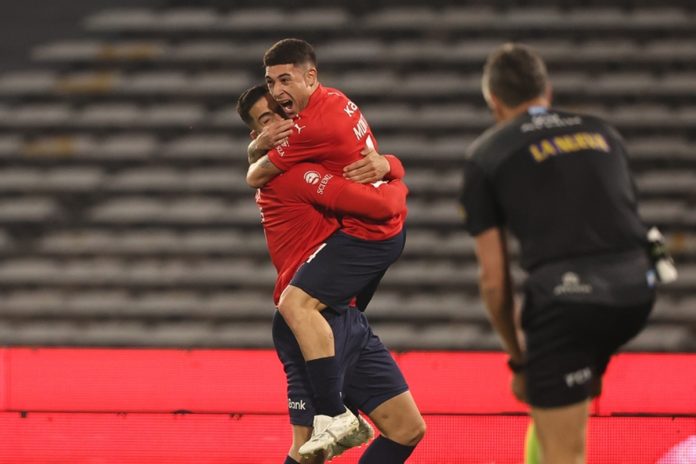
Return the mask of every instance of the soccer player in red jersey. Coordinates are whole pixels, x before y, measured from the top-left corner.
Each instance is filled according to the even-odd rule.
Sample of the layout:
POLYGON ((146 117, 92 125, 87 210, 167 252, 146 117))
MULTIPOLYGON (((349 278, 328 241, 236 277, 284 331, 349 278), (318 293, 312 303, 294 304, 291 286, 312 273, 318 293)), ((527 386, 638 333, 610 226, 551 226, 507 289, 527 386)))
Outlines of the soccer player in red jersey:
MULTIPOLYGON (((274 300, 278 305, 283 291, 307 263, 321 261, 346 261, 336 250, 356 256, 363 267, 376 264, 378 270, 385 259, 379 256, 388 253, 392 262, 401 252, 403 240, 367 241, 352 238, 339 231, 341 214, 351 214, 372 221, 383 221, 402 214, 405 209, 406 186, 398 180, 405 174, 399 160, 388 155, 383 158, 391 165, 391 182, 372 185, 361 185, 331 174, 320 164, 299 163, 258 190, 257 198, 271 258, 278 272, 274 300), (334 242, 343 245, 336 248, 334 242)), ((336 354, 341 388, 347 404, 368 414, 382 434, 366 451, 360 460, 362 464, 405 461, 424 434, 425 425, 398 367, 386 348, 372 332, 363 313, 355 308, 344 307, 339 300, 321 313, 335 337, 336 354)), ((299 449, 311 436, 317 404, 300 347, 285 320, 276 313, 273 326, 274 345, 285 369, 288 382, 288 404, 293 430, 293 444, 285 463, 297 463, 301 456, 299 449)), ((239 98, 237 110, 253 131, 260 132, 262 127, 282 118, 272 110, 278 106, 262 85, 248 90, 239 98)), ((360 417, 356 429, 315 453, 302 454, 313 462, 321 462, 369 440, 372 436, 371 427, 360 417)), ((372 295, 383 271, 371 281, 352 277, 355 269, 346 266, 348 273, 333 272, 325 266, 319 271, 337 279, 349 288, 355 288, 359 308, 364 309, 372 295)), ((311 278, 303 282, 310 286, 314 283, 311 272, 303 272, 311 278)), ((319 279, 316 285, 327 285, 326 280, 319 279)), ((314 287, 314 292, 321 292, 320 287, 314 287)), ((330 292, 324 295, 330 300, 330 292)))
MULTIPOLYGON (((265 75, 270 94, 281 107, 290 121, 272 125, 250 145, 249 154, 252 162, 247 175, 247 181, 251 187, 261 187, 272 178, 303 161, 319 162, 332 176, 343 176, 347 166, 350 175, 357 173, 361 182, 379 181, 388 170, 388 162, 382 159, 382 168, 372 179, 363 175, 362 150, 377 147, 367 122, 357 106, 338 90, 322 86, 317 78, 316 56, 311 45, 299 39, 284 39, 273 45, 264 55, 265 75), (267 153, 256 162, 256 156, 267 153), (275 137, 269 135, 275 129, 275 137)), ((317 415, 335 419, 337 428, 345 427, 340 423, 352 423, 343 414, 348 414, 341 400, 337 367, 331 329, 319 312, 332 302, 331 295, 316 289, 328 290, 339 282, 324 282, 320 287, 303 285, 302 279, 296 279, 284 290, 278 305, 279 310, 293 332, 302 350, 316 397, 317 415)), ((385 221, 376 221, 345 214, 341 220, 343 233, 356 240, 377 241, 396 239, 402 232, 404 216, 398 215, 385 221)), ((331 433, 321 433, 315 426, 314 434, 303 450, 332 441, 331 433)), ((346 256, 347 265, 355 264, 357 259, 346 256)), ((337 260, 333 263, 333 271, 341 267, 337 260)), ((386 262, 382 264, 385 271, 390 263, 386 262)), ((300 271, 312 272, 305 266, 300 271)), ((336 247, 343 245, 331 243, 336 247)), ((333 293, 338 294, 340 287, 333 293)))

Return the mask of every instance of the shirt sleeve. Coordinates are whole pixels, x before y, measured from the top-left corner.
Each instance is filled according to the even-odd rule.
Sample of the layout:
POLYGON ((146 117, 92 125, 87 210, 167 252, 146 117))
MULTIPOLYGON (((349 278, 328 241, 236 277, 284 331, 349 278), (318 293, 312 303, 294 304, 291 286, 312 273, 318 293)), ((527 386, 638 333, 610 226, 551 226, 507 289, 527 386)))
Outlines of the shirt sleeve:
POLYGON ((298 201, 303 201, 342 215, 358 216, 377 221, 385 220, 405 211, 408 189, 402 181, 398 180, 373 184, 358 184, 331 174, 320 165, 303 163, 298 165, 286 174, 292 176, 292 184, 295 188, 295 196, 298 201))
POLYGON ((471 160, 466 160, 464 168, 464 184, 460 200, 464 221, 464 227, 473 237, 493 227, 500 227, 504 225, 503 217, 500 206, 497 200, 492 184, 478 164, 471 160))
POLYGON ((394 155, 387 154, 383 156, 385 157, 389 163, 390 167, 390 171, 385 177, 386 180, 402 179, 405 175, 405 170, 400 160, 394 155))
POLYGON ((320 162, 332 152, 332 132, 324 129, 321 124, 303 126, 302 120, 298 118, 292 133, 285 142, 274 148, 267 153, 270 161, 281 170, 286 171, 298 163, 307 162, 320 162), (298 126, 302 128, 298 133, 298 126))

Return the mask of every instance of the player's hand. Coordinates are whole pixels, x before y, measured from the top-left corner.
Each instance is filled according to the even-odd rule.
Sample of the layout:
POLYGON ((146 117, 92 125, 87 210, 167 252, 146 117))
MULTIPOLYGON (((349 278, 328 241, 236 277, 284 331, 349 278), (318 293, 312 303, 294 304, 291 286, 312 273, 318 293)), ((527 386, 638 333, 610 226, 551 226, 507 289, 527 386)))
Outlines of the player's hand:
POLYGON ((525 374, 522 372, 518 373, 514 373, 511 386, 514 396, 521 402, 527 403, 526 387, 525 374))
POLYGON ((274 121, 265 126, 262 131, 258 133, 255 139, 257 149, 267 151, 282 143, 285 139, 291 135, 293 126, 294 124, 292 120, 281 120, 277 121, 274 121))
POLYGON ((388 160, 375 151, 374 148, 365 148, 361 153, 364 158, 350 164, 344 168, 344 177, 351 181, 363 184, 376 182, 382 180, 385 175, 389 173, 390 169, 388 160))

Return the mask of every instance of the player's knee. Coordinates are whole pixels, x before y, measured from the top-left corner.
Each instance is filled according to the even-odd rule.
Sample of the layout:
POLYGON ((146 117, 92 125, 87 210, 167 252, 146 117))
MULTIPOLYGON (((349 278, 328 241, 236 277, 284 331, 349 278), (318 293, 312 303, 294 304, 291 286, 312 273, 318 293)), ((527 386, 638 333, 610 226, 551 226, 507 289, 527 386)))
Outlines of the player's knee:
POLYGON ((425 422, 421 417, 413 429, 411 438, 409 446, 414 446, 418 444, 424 437, 426 432, 427 427, 425 422))
POLYGON ((287 299, 281 298, 277 306, 278 310, 285 320, 287 324, 291 327, 301 318, 300 312, 302 309, 287 299))
POLYGON ((300 323, 310 313, 320 311, 323 307, 320 302, 302 291, 292 287, 288 287, 281 295, 278 305, 278 309, 281 314, 288 324, 292 327, 293 323, 300 323))
POLYGON ((278 310, 285 320, 288 325, 292 328, 302 324, 308 315, 308 311, 312 311, 308 308, 304 307, 296 301, 291 298, 281 298, 278 305, 278 310))
POLYGON ((416 446, 423 438, 426 432, 426 425, 421 416, 416 420, 410 421, 403 425, 396 433, 394 437, 389 438, 405 446, 416 446))

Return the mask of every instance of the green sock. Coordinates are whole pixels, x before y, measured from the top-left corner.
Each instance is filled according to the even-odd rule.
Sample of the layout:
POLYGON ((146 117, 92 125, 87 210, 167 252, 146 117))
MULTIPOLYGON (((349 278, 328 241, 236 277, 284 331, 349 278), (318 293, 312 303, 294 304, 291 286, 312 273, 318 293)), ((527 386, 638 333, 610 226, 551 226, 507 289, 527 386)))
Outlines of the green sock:
POLYGON ((525 455, 524 464, 541 464, 540 455, 540 448, 535 428, 533 422, 530 422, 526 433, 525 444, 525 455))

